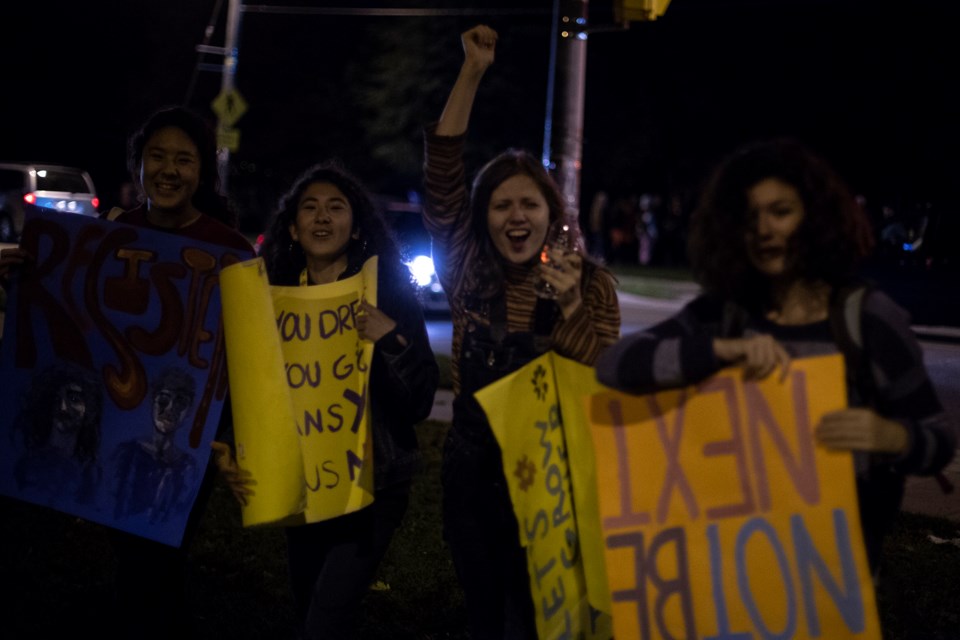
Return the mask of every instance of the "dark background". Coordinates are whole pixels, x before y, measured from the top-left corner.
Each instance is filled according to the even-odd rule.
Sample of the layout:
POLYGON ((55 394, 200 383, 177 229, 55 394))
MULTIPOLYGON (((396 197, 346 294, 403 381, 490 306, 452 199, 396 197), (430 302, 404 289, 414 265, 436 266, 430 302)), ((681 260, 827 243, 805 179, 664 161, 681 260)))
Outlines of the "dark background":
MULTIPOLYGON (((582 203, 596 191, 679 194, 689 206, 708 168, 740 143, 772 135, 795 135, 827 156, 871 206, 909 207, 925 201, 954 215, 960 104, 957 92, 960 40, 955 35, 960 9, 951 0, 673 0, 661 19, 618 30, 611 20, 611 2, 591 3, 583 154, 582 203)), ((420 126, 437 117, 462 57, 457 34, 479 21, 492 25, 500 34, 496 63, 485 80, 471 124, 471 167, 507 145, 542 151, 551 24, 551 0, 479 2, 273 2, 277 6, 473 8, 473 15, 416 17, 345 16, 244 11, 242 17, 236 85, 250 107, 238 123, 241 147, 232 157, 229 187, 247 231, 257 231, 285 185, 310 162, 339 156, 376 191, 402 197, 420 185, 420 126)), ((218 64, 223 58, 195 52, 212 23, 209 44, 222 46, 227 0, 121 0, 68 2, 6 3, 0 11, 0 54, 3 89, 0 99, 0 159, 57 162, 85 167, 93 175, 104 206, 115 204, 125 178, 125 138, 156 106, 184 102, 214 118, 209 106, 221 87, 219 74, 197 70, 197 62, 218 64)), ((271 7, 267 0, 246 6, 271 7)))

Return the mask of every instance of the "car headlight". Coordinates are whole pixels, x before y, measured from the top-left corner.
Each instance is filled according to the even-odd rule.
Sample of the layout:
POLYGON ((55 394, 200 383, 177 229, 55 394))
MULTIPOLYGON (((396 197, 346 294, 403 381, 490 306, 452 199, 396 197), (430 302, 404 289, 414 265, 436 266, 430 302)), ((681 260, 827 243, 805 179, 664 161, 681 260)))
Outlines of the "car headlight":
POLYGON ((430 256, 422 255, 418 255, 406 264, 410 271, 418 286, 423 287, 428 286, 435 277, 436 274, 433 261, 430 256))

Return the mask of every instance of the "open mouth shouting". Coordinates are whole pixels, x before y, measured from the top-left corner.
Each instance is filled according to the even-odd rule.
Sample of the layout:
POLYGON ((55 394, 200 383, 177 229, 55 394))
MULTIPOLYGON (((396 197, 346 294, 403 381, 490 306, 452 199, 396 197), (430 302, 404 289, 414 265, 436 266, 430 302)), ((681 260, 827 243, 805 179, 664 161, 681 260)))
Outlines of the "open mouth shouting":
POLYGON ((505 232, 512 253, 519 254, 523 253, 527 247, 531 232, 529 229, 516 229, 505 232))

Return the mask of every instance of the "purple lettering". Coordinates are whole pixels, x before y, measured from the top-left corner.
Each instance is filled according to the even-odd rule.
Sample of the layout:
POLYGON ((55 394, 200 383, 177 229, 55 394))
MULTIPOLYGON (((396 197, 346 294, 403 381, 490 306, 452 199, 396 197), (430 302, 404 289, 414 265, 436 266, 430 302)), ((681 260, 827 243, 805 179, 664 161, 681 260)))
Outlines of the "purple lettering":
POLYGON ((712 380, 700 386, 698 393, 721 392, 724 396, 731 427, 731 438, 707 443, 703 448, 704 457, 734 455, 735 468, 743 499, 741 502, 706 508, 705 513, 708 519, 716 519, 748 515, 756 510, 756 506, 751 488, 745 448, 742 433, 741 420, 735 390, 735 381, 728 377, 713 378, 712 380))
POLYGON ((616 441, 617 464, 621 513, 616 516, 606 517, 603 522, 607 528, 619 528, 650 524, 650 515, 646 512, 633 512, 632 488, 630 481, 628 449, 621 404, 616 400, 611 400, 608 407, 611 418, 611 423, 616 441))
POLYGON ((760 440, 761 426, 770 437, 778 452, 799 496, 808 504, 813 505, 819 503, 820 498, 812 438, 805 391, 805 374, 799 370, 790 374, 792 384, 793 402, 796 412, 797 457, 792 454, 781 427, 776 421, 769 406, 755 383, 747 383, 743 386, 755 466, 761 508, 766 511, 772 508, 767 471, 760 440))
POLYGON ((678 460, 685 410, 686 390, 681 390, 677 405, 672 438, 655 394, 647 396, 647 401, 651 414, 655 421, 658 434, 664 448, 666 467, 663 487, 658 501, 657 512, 658 522, 663 523, 666 518, 670 500, 671 488, 676 485, 685 503, 692 519, 697 519, 699 511, 696 499, 678 460))

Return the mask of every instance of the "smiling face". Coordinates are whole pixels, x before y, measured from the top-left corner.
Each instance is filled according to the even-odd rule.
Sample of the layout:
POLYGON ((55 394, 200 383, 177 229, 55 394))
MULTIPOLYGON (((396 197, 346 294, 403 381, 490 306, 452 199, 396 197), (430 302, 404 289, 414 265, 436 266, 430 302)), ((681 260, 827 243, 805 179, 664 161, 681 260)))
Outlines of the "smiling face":
POLYGON ((174 228, 191 221, 197 214, 192 204, 192 199, 199 185, 201 164, 198 147, 182 129, 172 126, 159 129, 149 137, 144 146, 140 169, 140 180, 147 200, 148 216, 153 223, 163 227, 174 228))
POLYGON ((777 278, 789 274, 793 257, 790 253, 791 240, 805 217, 805 209, 801 198, 796 189, 784 181, 774 178, 766 178, 747 190, 748 212, 748 226, 745 234, 746 248, 750 262, 755 269, 770 278, 777 278))
POLYGON ((359 236, 353 232, 353 211, 349 200, 338 187, 328 182, 317 182, 311 184, 305 189, 298 202, 296 218, 289 228, 290 235, 295 242, 299 243, 305 254, 308 264, 314 266, 328 266, 341 261, 345 267, 347 259, 346 253, 351 239, 359 236))
POLYGON ((542 248, 550 221, 550 213, 547 201, 534 180, 526 174, 517 174, 505 180, 493 190, 488 207, 487 218, 488 232, 497 251, 508 261, 515 264, 524 264, 538 256, 542 248))

